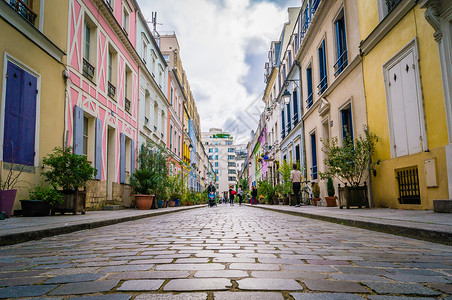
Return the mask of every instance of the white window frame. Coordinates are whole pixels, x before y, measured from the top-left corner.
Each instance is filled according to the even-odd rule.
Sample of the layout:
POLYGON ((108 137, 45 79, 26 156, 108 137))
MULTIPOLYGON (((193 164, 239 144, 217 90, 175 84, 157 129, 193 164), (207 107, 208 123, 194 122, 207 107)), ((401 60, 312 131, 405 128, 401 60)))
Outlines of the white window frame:
POLYGON ((386 101, 388 113, 388 121, 390 140, 390 146, 391 158, 395 158, 400 156, 397 156, 394 150, 394 132, 392 115, 391 106, 391 102, 389 90, 389 70, 398 63, 409 54, 413 52, 414 57, 415 69, 415 81, 417 94, 419 95, 418 102, 419 119, 421 132, 420 131, 422 142, 422 147, 421 151, 424 151, 428 149, 427 137, 425 123, 425 118, 423 104, 423 98, 421 89, 421 85, 419 67, 419 56, 418 51, 417 38, 415 38, 411 41, 383 65, 384 81, 385 85, 386 101))

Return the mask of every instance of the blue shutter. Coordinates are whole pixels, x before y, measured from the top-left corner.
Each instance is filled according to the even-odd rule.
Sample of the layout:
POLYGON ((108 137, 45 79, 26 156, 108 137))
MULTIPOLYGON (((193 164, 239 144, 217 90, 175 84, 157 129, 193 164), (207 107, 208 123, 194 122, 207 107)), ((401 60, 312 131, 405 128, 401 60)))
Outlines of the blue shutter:
POLYGON ((125 183, 125 134, 121 133, 120 136, 120 183, 125 183))
POLYGON ((134 172, 135 162, 135 153, 134 140, 131 140, 131 176, 134 172))
POLYGON ((311 134, 311 144, 312 162, 312 168, 311 166, 312 172, 312 179, 317 179, 317 162, 316 143, 316 136, 315 134, 311 134))
POLYGON ((76 105, 74 107, 74 125, 73 132, 74 136, 73 149, 74 154, 83 155, 83 109, 76 105))
POLYGON ((95 143, 95 167, 97 171, 97 173, 95 179, 100 180, 101 180, 102 162, 102 120, 96 118, 96 122, 95 143))
MULTIPOLYGON (((339 20, 335 22, 336 32, 337 50, 337 55, 338 61, 340 58, 342 53, 341 36, 340 31, 340 27, 339 20)), ((338 67, 342 64, 340 63, 339 62, 338 67)))
POLYGON ((4 151, 3 160, 7 162, 11 162, 28 165, 34 165, 35 147, 36 104, 37 86, 37 78, 10 62, 8 62, 7 69, 8 79, 7 77, 5 110, 4 135, 4 151))

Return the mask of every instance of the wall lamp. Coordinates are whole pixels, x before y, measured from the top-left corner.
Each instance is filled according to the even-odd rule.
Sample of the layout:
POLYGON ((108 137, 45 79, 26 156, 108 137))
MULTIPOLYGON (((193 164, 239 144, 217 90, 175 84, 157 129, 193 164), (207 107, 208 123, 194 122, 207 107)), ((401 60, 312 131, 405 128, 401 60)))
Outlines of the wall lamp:
POLYGON ((284 104, 288 105, 290 102, 291 94, 288 90, 289 82, 294 82, 298 89, 299 88, 300 88, 297 82, 299 80, 286 80, 284 83, 285 90, 281 97, 284 102, 284 104))
POLYGON ((193 147, 191 143, 188 147, 190 152, 193 150, 193 147))

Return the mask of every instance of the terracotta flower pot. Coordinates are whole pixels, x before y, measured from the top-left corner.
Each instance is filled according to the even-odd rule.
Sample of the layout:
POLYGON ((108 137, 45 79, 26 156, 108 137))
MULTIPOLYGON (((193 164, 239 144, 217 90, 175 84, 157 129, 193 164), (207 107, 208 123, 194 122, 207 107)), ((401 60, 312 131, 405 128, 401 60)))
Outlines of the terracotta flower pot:
POLYGON ((326 203, 328 208, 329 207, 336 207, 336 201, 337 197, 336 196, 330 197, 326 196, 328 197, 325 197, 326 203))
POLYGON ((168 205, 170 207, 175 207, 176 201, 174 200, 169 200, 168 205))
POLYGON ((154 199, 154 195, 135 195, 136 202, 138 209, 143 210, 149 210, 151 207, 154 199))
POLYGON ((320 198, 312 198, 313 201, 315 206, 318 206, 318 202, 322 199, 320 198))

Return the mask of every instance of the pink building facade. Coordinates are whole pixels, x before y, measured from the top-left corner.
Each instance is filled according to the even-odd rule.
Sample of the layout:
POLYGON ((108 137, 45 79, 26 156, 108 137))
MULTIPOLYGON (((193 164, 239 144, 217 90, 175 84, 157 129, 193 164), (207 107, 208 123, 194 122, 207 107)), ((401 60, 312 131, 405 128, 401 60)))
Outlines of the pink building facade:
POLYGON ((136 13, 138 6, 135 0, 69 0, 67 71, 66 111, 65 124, 65 143, 74 148, 74 153, 85 155, 97 170, 96 180, 92 180, 87 187, 87 207, 102 206, 106 201, 121 202, 127 206, 130 196, 130 190, 127 183, 134 170, 137 150, 138 128, 139 66, 141 61, 135 50, 136 42, 136 13))

